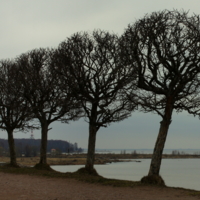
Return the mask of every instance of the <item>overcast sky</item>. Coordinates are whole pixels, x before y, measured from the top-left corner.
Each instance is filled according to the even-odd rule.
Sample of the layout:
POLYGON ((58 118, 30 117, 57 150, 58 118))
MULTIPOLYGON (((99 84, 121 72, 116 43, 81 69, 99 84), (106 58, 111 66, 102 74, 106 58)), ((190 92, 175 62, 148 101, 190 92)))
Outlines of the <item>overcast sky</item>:
MULTIPOLYGON (((0 59, 13 58, 32 49, 43 47, 57 47, 59 43, 69 37, 74 33, 82 31, 92 31, 95 29, 99 29, 113 32, 118 34, 122 34, 129 23, 133 23, 138 19, 142 18, 145 14, 166 9, 170 10, 174 9, 190 11, 190 13, 200 14, 200 0, 104 0, 0 0, 0 59)), ((112 124, 107 128, 101 128, 97 134, 97 138, 96 147, 108 149, 130 149, 153 148, 155 143, 159 128, 161 118, 155 114, 146 114, 135 112, 131 117, 121 122, 112 124)), ((165 148, 175 149, 182 148, 200 148, 200 123, 199 119, 185 113, 173 114, 172 123, 170 127, 165 148)), ((59 139, 69 141, 73 143, 77 142, 80 147, 87 148, 88 134, 88 125, 83 119, 78 121, 67 124, 63 124, 56 122, 49 126, 53 128, 49 132, 49 139, 59 139)), ((31 132, 25 133, 15 133, 15 138, 30 138, 31 132)), ((40 131, 33 132, 35 138, 40 138, 40 131)), ((0 138, 7 138, 6 132, 0 132, 0 138)))

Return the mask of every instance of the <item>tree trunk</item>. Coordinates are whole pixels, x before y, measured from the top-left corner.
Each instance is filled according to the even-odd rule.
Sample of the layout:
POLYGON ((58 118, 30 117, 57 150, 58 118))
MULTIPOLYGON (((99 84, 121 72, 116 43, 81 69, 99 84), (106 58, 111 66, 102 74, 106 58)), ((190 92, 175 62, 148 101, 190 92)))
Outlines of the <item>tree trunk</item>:
POLYGON ((41 129, 42 127, 41 134, 41 140, 40 155, 40 160, 39 164, 47 164, 47 159, 46 155, 47 147, 47 142, 48 128, 48 124, 46 123, 42 124, 41 125, 41 129))
POLYGON ((16 157, 15 146, 13 135, 13 130, 11 130, 7 129, 8 137, 9 148, 10 156, 10 164, 15 167, 18 166, 16 161, 16 157))
POLYGON ((152 157, 149 171, 148 176, 155 175, 159 175, 160 168, 162 159, 162 155, 166 139, 170 123, 171 123, 171 119, 173 110, 173 103, 171 98, 170 97, 167 101, 167 102, 163 119, 160 124, 160 127, 156 143, 154 149, 154 151, 152 157))
POLYGON ((87 158, 85 168, 90 172, 92 172, 94 168, 95 154, 95 149, 96 137, 97 129, 95 125, 90 124, 89 127, 89 134, 88 147, 87 158))

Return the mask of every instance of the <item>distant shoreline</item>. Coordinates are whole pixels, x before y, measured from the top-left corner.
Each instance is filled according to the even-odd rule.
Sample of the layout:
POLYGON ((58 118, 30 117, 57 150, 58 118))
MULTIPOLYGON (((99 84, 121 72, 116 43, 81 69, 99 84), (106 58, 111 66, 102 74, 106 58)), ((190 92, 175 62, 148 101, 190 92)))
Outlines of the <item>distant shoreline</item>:
MULTIPOLYGON (((95 155, 95 164, 104 164, 116 162, 124 162, 131 161, 135 158, 135 162, 140 162, 139 159, 151 159, 152 155, 152 154, 103 154, 99 154, 99 153, 95 155)), ((47 159, 47 163, 50 165, 85 165, 86 161, 86 154, 73 154, 71 155, 62 155, 55 157, 50 157, 50 155, 47 159)), ((17 158, 17 163, 21 166, 33 166, 38 163, 39 163, 39 157, 19 157, 21 158, 17 158)), ((195 159, 200 159, 200 155, 195 155, 187 154, 181 155, 183 154, 178 155, 168 154, 163 154, 163 159, 195 159)), ((0 157, 0 162, 3 163, 9 163, 10 158, 8 157, 0 157)))

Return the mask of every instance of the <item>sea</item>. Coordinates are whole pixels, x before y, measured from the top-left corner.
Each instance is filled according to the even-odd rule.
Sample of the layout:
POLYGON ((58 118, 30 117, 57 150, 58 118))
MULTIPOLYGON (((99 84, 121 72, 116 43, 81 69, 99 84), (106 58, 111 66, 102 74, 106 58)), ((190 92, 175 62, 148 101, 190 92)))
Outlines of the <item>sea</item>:
MULTIPOLYGON (((200 158, 188 158, 184 159, 163 159, 161 166, 160 174, 164 180, 166 185, 172 187, 176 187, 189 189, 196 190, 200 191, 200 158)), ((140 181, 142 177, 148 174, 149 167, 150 165, 151 159, 133 159, 129 160, 124 160, 124 162, 119 162, 102 165, 96 165, 94 166, 98 173, 102 176, 107 178, 111 178, 123 180, 140 181)), ((62 166, 56 165, 58 166, 50 166, 55 170, 61 172, 75 172, 80 168, 85 166, 83 165, 60 165, 62 166)), ((199 154, 200 150, 198 149, 179 150, 175 150, 187 154, 199 154)), ((152 153, 153 151, 143 149, 140 153, 152 153)), ((113 151, 109 150, 110 151, 104 151, 110 153, 113 151)), ((169 150, 168 153, 172 153, 172 150, 169 150)), ((112 152, 120 153, 116 150, 112 152)), ((127 153, 130 152, 126 150, 127 153)), ((140 150, 135 150, 138 152, 140 150)))
MULTIPOLYGON (((160 174, 164 180, 166 185, 172 187, 176 187, 196 190, 200 191, 200 159, 163 159, 162 163, 161 168, 160 174)), ((123 180, 140 181, 142 177, 148 174, 150 163, 151 159, 140 159, 138 160, 131 160, 131 162, 120 162, 102 165, 96 165, 94 166, 98 173, 102 176, 107 178, 111 178, 123 180)), ((55 170, 61 172, 75 172, 80 168, 85 166, 83 165, 64 165, 60 166, 50 166, 55 170)))

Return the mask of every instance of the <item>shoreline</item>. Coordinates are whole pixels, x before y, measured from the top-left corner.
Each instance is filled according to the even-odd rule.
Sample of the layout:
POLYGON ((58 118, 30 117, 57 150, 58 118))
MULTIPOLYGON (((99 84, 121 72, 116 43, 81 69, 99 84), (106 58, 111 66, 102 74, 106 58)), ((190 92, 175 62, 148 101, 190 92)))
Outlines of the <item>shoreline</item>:
POLYGON ((125 186, 118 187, 110 185, 103 185, 99 183, 91 183, 85 182, 70 178, 55 178, 34 175, 22 174, 6 173, 0 172, 0 178, 7 181, 0 181, 1 192, 0 190, 1 199, 13 200, 14 199, 32 199, 37 200, 52 199, 67 200, 65 199, 76 200, 87 200, 91 199, 96 200, 124 200, 133 199, 164 200, 198 200, 200 196, 199 190, 197 191, 180 188, 163 187, 146 185, 140 185, 131 187, 125 186))
MULTIPOLYGON (((126 162, 130 160, 135 159, 135 162, 140 162, 139 159, 151 159, 152 155, 153 154, 96 154, 95 157, 95 164, 104 164, 116 162, 126 162)), ((86 162, 86 158, 87 154, 74 154, 70 155, 53 156, 48 156, 47 159, 47 163, 50 165, 84 165, 86 162)), ((17 159, 17 163, 21 166, 33 166, 38 163, 39 163, 39 158, 38 156, 36 157, 18 157, 17 159)), ((167 154, 163 154, 163 159, 192 159, 190 158, 200 159, 200 155, 193 155, 187 154, 181 155, 183 154, 177 155, 167 154)), ((9 163, 10 159, 9 157, 0 157, 0 163, 9 163)))
MULTIPOLYGON (((18 169, 1 168, 0 176, 2 180, 6 180, 7 181, 2 181, 0 185, 2 189, 0 193, 1 197, 4 197, 9 200, 18 198, 35 199, 41 200, 46 199, 58 199, 62 200, 67 199, 75 200, 77 199, 84 200, 89 199, 102 200, 100 199, 109 200, 125 200, 135 198, 133 199, 164 200, 196 200, 200 198, 200 191, 175 187, 147 185, 143 185, 137 181, 126 181, 114 179, 108 179, 99 177, 79 174, 78 175, 71 173, 61 173, 50 171, 37 170, 31 167, 23 168, 16 168, 18 169)), ((69 155, 64 158, 48 158, 48 163, 53 161, 57 164, 66 161, 74 163, 74 160, 79 160, 84 161, 86 155, 69 155)), ((96 160, 101 159, 103 160, 109 158, 122 158, 127 159, 128 157, 136 161, 145 157, 149 160, 149 155, 147 156, 141 155, 136 158, 132 158, 131 155, 109 155, 101 154, 100 156, 96 156, 96 160)), ((39 161, 39 157, 34 157, 30 158, 18 158, 18 160, 22 162, 39 161)), ((198 156, 184 156, 184 159, 199 158, 198 156)), ((183 156, 175 157, 180 160, 183 156)), ((170 158, 174 158, 174 156, 170 156, 170 158)), ((0 156, 0 163, 2 159, 0 156)), ((165 157, 169 159, 169 156, 165 157)))

